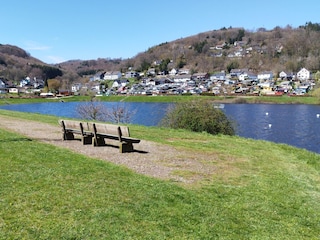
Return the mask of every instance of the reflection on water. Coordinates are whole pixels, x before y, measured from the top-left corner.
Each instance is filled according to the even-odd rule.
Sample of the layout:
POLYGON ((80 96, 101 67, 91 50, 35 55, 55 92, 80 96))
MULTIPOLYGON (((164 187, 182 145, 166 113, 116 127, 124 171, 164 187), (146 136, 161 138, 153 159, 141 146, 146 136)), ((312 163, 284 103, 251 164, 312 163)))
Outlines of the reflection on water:
MULTIPOLYGON (((225 104, 222 110, 232 119, 236 121, 237 125, 237 135, 248 138, 259 139, 288 144, 320 153, 320 106, 313 105, 267 104, 225 104)), ((106 108, 111 108, 114 106, 124 104, 127 110, 135 112, 130 123, 148 126, 157 126, 165 114, 168 108, 172 104, 164 103, 125 103, 105 102, 106 108)), ((76 111, 77 106, 82 103, 75 102, 65 103, 57 102, 59 103, 47 103, 25 104, 0 106, 3 109, 26 112, 33 112, 54 115, 62 117, 72 117, 79 118, 76 111)))

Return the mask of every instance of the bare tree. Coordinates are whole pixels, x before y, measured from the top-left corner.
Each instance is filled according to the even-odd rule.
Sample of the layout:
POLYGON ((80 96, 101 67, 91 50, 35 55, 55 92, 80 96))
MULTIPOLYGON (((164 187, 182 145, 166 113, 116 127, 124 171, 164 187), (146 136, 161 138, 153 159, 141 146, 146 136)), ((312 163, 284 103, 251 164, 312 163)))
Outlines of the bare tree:
POLYGON ((82 103, 78 106, 76 110, 78 114, 81 118, 90 120, 105 121, 116 123, 129 123, 132 117, 135 113, 135 111, 130 111, 123 103, 122 105, 118 104, 115 106, 113 106, 109 109, 102 103, 98 101, 92 101, 90 102, 82 103))
POLYGON ((78 114, 81 118, 90 120, 107 121, 107 117, 108 115, 106 107, 100 102, 92 101, 88 102, 79 104, 76 110, 78 114))
POLYGON ((119 105, 113 106, 109 111, 109 109, 107 110, 108 120, 112 122, 119 123, 129 123, 132 117, 135 113, 135 111, 131 111, 123 105, 122 106, 118 104, 119 105))

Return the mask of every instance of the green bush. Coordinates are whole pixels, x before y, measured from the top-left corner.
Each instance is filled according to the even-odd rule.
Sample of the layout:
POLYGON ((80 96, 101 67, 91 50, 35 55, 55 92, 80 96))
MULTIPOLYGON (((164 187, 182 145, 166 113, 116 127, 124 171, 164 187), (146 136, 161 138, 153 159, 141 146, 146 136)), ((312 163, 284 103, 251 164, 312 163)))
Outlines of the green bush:
POLYGON ((213 104, 209 102, 197 101, 199 102, 186 102, 177 103, 170 109, 162 120, 160 124, 162 126, 177 129, 185 129, 190 130, 196 132, 206 132, 215 135, 215 134, 234 135, 235 133, 235 126, 233 122, 228 118, 222 110, 215 108, 213 104))

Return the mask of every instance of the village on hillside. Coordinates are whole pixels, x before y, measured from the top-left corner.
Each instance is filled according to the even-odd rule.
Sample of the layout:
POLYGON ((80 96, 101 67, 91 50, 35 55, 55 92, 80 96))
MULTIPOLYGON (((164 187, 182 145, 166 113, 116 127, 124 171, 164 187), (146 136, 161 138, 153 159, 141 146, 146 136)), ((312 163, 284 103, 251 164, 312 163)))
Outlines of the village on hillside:
MULTIPOLYGON (((282 72, 278 76, 274 76, 271 71, 267 71, 255 74, 246 69, 232 69, 228 75, 224 71, 210 75, 207 73, 198 73, 190 74, 190 70, 186 69, 173 69, 166 75, 155 75, 154 69, 150 69, 147 73, 148 77, 141 77, 140 83, 131 85, 128 79, 139 76, 140 73, 129 71, 123 76, 120 72, 106 72, 102 74, 93 76, 90 80, 91 83, 98 83, 102 80, 111 80, 113 85, 105 89, 100 89, 98 84, 92 86, 99 94, 132 94, 136 95, 143 94, 148 95, 171 94, 199 94, 206 93, 214 95, 243 94, 279 95, 286 94, 290 94, 303 95, 309 92, 315 85, 311 72, 303 67, 297 74, 282 72)), ((81 90, 82 85, 75 85, 72 89, 73 93, 81 90)))
POLYGON ((145 74, 134 71, 128 71, 122 74, 120 71, 100 72, 89 78, 87 83, 73 83, 69 89, 60 89, 55 92, 43 92, 45 80, 25 78, 16 86, 8 81, 0 80, 0 89, 1 93, 26 94, 32 94, 45 97, 52 97, 58 95, 74 95, 85 94, 90 91, 99 96, 104 96, 121 94, 140 95, 182 94, 197 94, 220 95, 244 94, 259 95, 281 95, 285 94, 300 95, 306 95, 315 85, 315 81, 312 77, 312 73, 305 68, 296 73, 288 73, 284 71, 280 72, 278 76, 275 76, 272 71, 266 71, 256 74, 246 69, 232 69, 229 74, 223 71, 214 74, 204 73, 195 73, 191 74, 189 69, 184 68, 180 69, 172 69, 165 75, 156 73, 154 68, 150 68, 145 74))

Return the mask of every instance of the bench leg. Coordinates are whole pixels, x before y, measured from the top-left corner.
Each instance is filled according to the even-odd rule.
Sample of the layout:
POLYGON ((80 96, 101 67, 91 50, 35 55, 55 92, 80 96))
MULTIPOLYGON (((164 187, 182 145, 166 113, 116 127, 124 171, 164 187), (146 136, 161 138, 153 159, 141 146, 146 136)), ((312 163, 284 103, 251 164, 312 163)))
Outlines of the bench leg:
POLYGON ((63 133, 63 140, 74 140, 74 134, 70 132, 65 132, 67 133, 63 133))
POLYGON ((105 145, 105 141, 104 138, 102 138, 96 137, 98 138, 93 137, 92 140, 93 147, 94 146, 104 146, 105 145))
POLYGON ((135 149, 133 149, 133 144, 131 143, 124 142, 120 142, 119 145, 119 151, 120 153, 131 152, 135 149))
POLYGON ((92 144, 92 137, 90 136, 84 136, 83 135, 82 140, 83 145, 90 144, 92 144))

